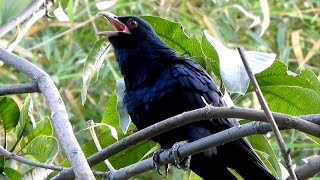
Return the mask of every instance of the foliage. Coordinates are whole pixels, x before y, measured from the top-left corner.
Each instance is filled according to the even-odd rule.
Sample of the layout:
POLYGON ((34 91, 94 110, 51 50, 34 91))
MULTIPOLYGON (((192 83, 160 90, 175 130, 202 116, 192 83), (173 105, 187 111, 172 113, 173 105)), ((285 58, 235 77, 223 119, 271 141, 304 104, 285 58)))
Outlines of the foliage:
MULTIPOLYGON (((285 1, 269 2, 271 23, 267 27, 266 31, 260 36, 266 26, 262 25, 267 17, 258 1, 199 1, 168 0, 164 1, 118 0, 107 10, 120 15, 132 14, 153 16, 142 16, 145 20, 149 21, 161 38, 181 54, 192 57, 205 67, 217 82, 221 82, 218 57, 215 51, 208 42, 203 33, 204 28, 216 38, 231 48, 242 44, 246 49, 276 53, 279 60, 274 62, 268 69, 256 75, 258 81, 272 111, 296 115, 314 113, 320 113, 320 87, 319 78, 320 74, 319 25, 317 1, 313 0, 303 1, 285 1), (249 27, 259 16, 262 22, 256 26, 249 27)), ((106 46, 94 46, 97 39, 93 27, 88 23, 85 27, 79 28, 58 38, 59 35, 89 18, 85 11, 85 4, 78 4, 71 0, 62 0, 60 4, 66 11, 71 21, 66 23, 59 22, 54 19, 44 18, 33 26, 20 44, 20 48, 15 48, 15 53, 28 58, 51 75, 59 89, 66 104, 70 120, 86 155, 90 155, 97 152, 85 126, 87 120, 92 119, 99 124, 96 128, 97 136, 103 148, 116 141, 110 134, 110 129, 102 124, 108 124, 116 129, 119 139, 134 133, 136 129, 133 125, 128 126, 127 133, 119 127, 119 120, 123 113, 118 112, 116 92, 114 92, 119 72, 112 51, 107 51, 104 63, 102 57, 97 61, 106 46), (83 107, 81 101, 81 94, 83 90, 82 77, 86 77, 90 80, 86 82, 87 100, 83 107), (85 71, 90 73, 87 77, 83 73, 83 67, 88 68, 89 61, 95 65, 93 70, 85 71), (90 81, 97 78, 97 82, 90 81)), ((59 151, 57 142, 52 134, 52 130, 48 117, 49 113, 44 101, 38 94, 31 95, 14 95, 10 97, 0 97, 0 121, 4 137, 1 141, 3 147, 19 155, 24 154, 31 160, 49 163, 53 162, 66 164, 64 154, 59 151), (40 151, 45 146, 51 151, 40 151)), ((303 159, 307 159, 317 154, 319 139, 311 137, 296 131, 285 131, 282 133, 293 154, 293 162, 298 166, 304 164, 303 159)), ((267 138, 256 135, 249 138, 258 153, 271 170, 279 176, 281 175, 277 162, 279 150, 272 135, 268 134, 267 138)), ((110 158, 111 162, 117 169, 150 156, 150 149, 154 150, 155 143, 148 141, 132 147, 110 158)), ((16 162, 18 168, 14 168, 13 161, 0 156, 0 171, 10 179, 19 179, 25 173, 39 170, 16 162)), ((29 82, 24 76, 5 66, 0 66, 0 85, 29 82)), ((15 15, 24 7, 26 3, 14 3, 17 7, 9 6, 9 1, 0 0, 1 9, 0 14, 2 24, 15 15)), ((249 86, 248 94, 240 97, 236 94, 231 94, 238 106, 257 107, 249 86)), ((15 30, 0 40, 0 45, 3 46, 15 37, 15 30)), ((94 21, 99 30, 107 29, 105 22, 102 18, 94 21)), ((163 179, 155 172, 148 172, 138 177, 148 179, 151 175, 156 178, 163 179)), ((88 7, 93 15, 98 12, 93 0, 88 7)), ((171 170, 169 180, 180 176, 180 171, 171 170)), ((106 170, 106 166, 101 163, 94 169, 99 170, 106 170)), ((195 175, 191 173, 192 179, 197 179, 195 175)), ((127 125, 121 125, 125 130, 127 125)), ((100 44, 106 42, 101 39, 100 44)))

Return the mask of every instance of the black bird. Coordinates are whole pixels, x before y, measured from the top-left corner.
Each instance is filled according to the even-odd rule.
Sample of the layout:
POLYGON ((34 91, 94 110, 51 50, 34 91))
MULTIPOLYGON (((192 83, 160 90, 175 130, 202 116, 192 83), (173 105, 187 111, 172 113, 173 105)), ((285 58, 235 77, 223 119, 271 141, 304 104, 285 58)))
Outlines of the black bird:
MULTIPOLYGON (((104 12, 98 14, 105 18, 115 27, 116 31, 101 32, 99 35, 107 37, 114 48, 115 55, 125 82, 126 89, 124 99, 125 104, 134 124, 140 130, 165 119, 184 112, 206 106, 206 103, 216 106, 225 106, 223 101, 221 92, 204 69, 194 61, 185 57, 178 56, 176 51, 171 48, 163 42, 148 23, 138 17, 132 16, 126 16, 118 17, 110 13, 104 12)), ((268 170, 254 152, 249 143, 244 139, 241 139, 213 148, 192 156, 189 168, 204 179, 213 179, 222 180, 237 179, 228 171, 227 167, 233 169, 244 178, 247 180, 272 180, 276 179, 268 170)), ((157 136, 151 139, 160 144, 162 149, 170 148, 177 142, 186 140, 191 142, 237 125, 234 121, 224 118, 220 118, 222 119, 201 121, 185 125, 157 136)))

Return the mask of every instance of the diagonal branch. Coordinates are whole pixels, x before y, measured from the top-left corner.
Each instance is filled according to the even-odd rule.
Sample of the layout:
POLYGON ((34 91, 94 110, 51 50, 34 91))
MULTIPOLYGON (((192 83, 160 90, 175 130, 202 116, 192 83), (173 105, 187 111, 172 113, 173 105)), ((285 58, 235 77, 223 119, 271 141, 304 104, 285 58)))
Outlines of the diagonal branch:
POLYGON ((290 150, 286 147, 285 143, 282 137, 279 129, 277 124, 274 119, 266 101, 264 97, 256 79, 252 72, 243 52, 242 48, 238 47, 237 49, 239 53, 247 73, 256 94, 263 110, 267 117, 267 119, 271 126, 273 132, 274 132, 276 139, 281 151, 282 156, 283 156, 285 161, 286 167, 292 179, 293 180, 297 180, 297 178, 294 171, 292 166, 292 162, 290 154, 290 150))
POLYGON ((52 80, 47 73, 35 65, 24 59, 14 54, 8 52, 4 49, 0 47, 0 59, 6 64, 17 69, 18 70, 31 78, 35 84, 37 84, 38 88, 45 98, 49 108, 51 111, 51 116, 50 120, 59 141, 70 163, 74 169, 74 172, 78 179, 85 180, 94 179, 94 177, 79 144, 78 143, 73 132, 72 127, 68 119, 68 115, 65 106, 57 88, 52 80))
MULTIPOLYGON (((236 107, 214 107, 210 106, 186 112, 167 119, 148 127, 122 139, 119 141, 105 148, 88 158, 89 166, 93 166, 123 150, 142 141, 149 139, 164 132, 168 131, 172 129, 189 123, 198 121, 202 120, 206 120, 220 118, 240 118, 258 121, 262 121, 267 122, 266 117, 263 111, 236 107)), ((273 113, 273 115, 278 124, 283 126, 290 127, 315 136, 320 138, 320 126, 311 122, 295 117, 279 113, 273 113)), ((70 179, 75 178, 73 174, 72 169, 66 169, 62 173, 55 177, 55 179, 70 179)), ((312 119, 312 115, 308 118, 312 119)), ((314 122, 318 120, 313 119, 314 122)))
POLYGON ((28 18, 44 4, 45 0, 35 0, 25 8, 18 16, 14 17, 9 21, 5 24, 0 26, 0 38, 4 35, 11 30, 20 23, 27 19, 28 18))
POLYGON ((20 162, 26 164, 30 165, 47 169, 49 169, 57 171, 61 171, 65 168, 64 167, 52 165, 50 164, 45 164, 28 160, 8 151, 1 146, 0 147, 0 154, 1 154, 10 159, 12 159, 20 162))
POLYGON ((32 26, 35 23, 47 13, 47 9, 49 9, 53 4, 53 2, 49 2, 42 8, 41 8, 32 14, 31 18, 26 21, 23 25, 15 39, 10 43, 8 44, 7 49, 10 53, 15 48, 25 35, 27 32, 32 26))
MULTIPOLYGON (((305 164, 300 167, 298 167, 295 171, 296 174, 298 179, 301 180, 306 180, 314 176, 318 173, 319 173, 320 169, 320 156, 316 157, 315 157, 310 160, 305 164)), ((289 176, 286 180, 292 180, 289 176)))
MULTIPOLYGON (((246 124, 239 127, 234 127, 220 132, 206 137, 190 143, 185 144, 179 147, 178 152, 179 158, 183 158, 191 155, 196 154, 205 150, 212 147, 221 145, 250 135, 257 134, 264 134, 268 132, 272 131, 271 127, 269 123, 259 122, 253 122, 246 124)), ((129 178, 140 174, 147 171, 151 170, 155 168, 152 157, 120 169, 112 172, 105 173, 104 175, 110 179, 115 179, 119 180, 124 179, 129 179, 129 178)), ((310 161, 306 167, 300 166, 301 170, 297 170, 297 174, 299 179, 305 179, 306 175, 305 171, 309 172, 308 177, 314 176, 318 172, 320 171, 319 166, 320 161, 315 158, 314 160, 310 161)), ((160 165, 163 165, 174 162, 174 160, 171 149, 160 154, 160 165)), ((284 124, 279 127, 282 129, 288 129, 288 127, 285 127, 284 124)))
POLYGON ((0 88, 0 96, 2 95, 19 94, 26 93, 30 93, 39 92, 39 90, 36 84, 32 83, 26 83, 22 84, 12 85, 8 85, 1 87, 0 88))

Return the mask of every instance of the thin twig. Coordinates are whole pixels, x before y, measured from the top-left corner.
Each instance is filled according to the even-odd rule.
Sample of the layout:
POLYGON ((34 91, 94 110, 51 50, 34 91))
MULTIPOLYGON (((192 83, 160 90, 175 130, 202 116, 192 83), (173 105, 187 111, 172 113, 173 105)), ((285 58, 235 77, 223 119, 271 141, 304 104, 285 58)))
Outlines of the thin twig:
POLYGON ((47 9, 48 9, 54 4, 50 1, 47 1, 49 2, 44 6, 34 13, 32 15, 30 19, 26 22, 24 24, 18 33, 17 37, 14 40, 14 41, 8 44, 7 49, 10 53, 15 48, 25 35, 30 28, 35 23, 47 13, 47 9))
POLYGON ((285 143, 282 137, 279 129, 277 124, 274 119, 266 101, 258 84, 256 79, 252 72, 243 52, 242 48, 238 47, 237 48, 247 73, 254 89, 255 93, 256 93, 261 106, 265 113, 267 117, 268 121, 271 125, 271 127, 274 133, 282 155, 283 156, 285 161, 286 167, 292 179, 293 180, 297 180, 297 178, 294 171, 292 166, 292 162, 290 154, 290 150, 286 147, 285 143))
MULTIPOLYGON (((94 125, 94 121, 92 120, 88 120, 87 123, 87 128, 89 128, 90 134, 94 142, 96 147, 97 147, 98 151, 101 151, 102 149, 96 134, 95 132, 94 125)), ((115 171, 114 167, 112 165, 107 158, 106 160, 105 158, 104 162, 108 168, 111 172, 115 171)))
POLYGON ((15 27, 20 23, 24 21, 24 20, 28 18, 44 4, 45 0, 35 0, 31 2, 32 3, 27 6, 18 16, 14 17, 9 21, 5 24, 1 26, 0 27, 0 38, 15 27))
MULTIPOLYGON (((0 154, 1 154, 9 159, 12 159, 22 163, 41 168, 49 169, 57 171, 61 171, 65 169, 69 169, 66 167, 58 166, 50 164, 46 164, 37 162, 31 161, 27 159, 10 152, 5 149, 1 146, 0 147, 0 154)), ((106 173, 97 171, 93 172, 93 173, 95 176, 104 177, 106 173)))
POLYGON ((30 93, 39 92, 39 90, 36 84, 32 83, 23 83, 25 84, 8 85, 0 87, 0 96, 2 95, 19 94, 26 93, 30 93))
POLYGON ((78 29, 86 25, 92 21, 94 19, 98 17, 96 16, 95 16, 91 19, 89 19, 83 22, 78 24, 78 25, 67 30, 50 38, 45 41, 34 46, 28 49, 29 50, 34 50, 40 47, 57 39, 61 37, 78 29))
POLYGON ((42 168, 49 169, 57 171, 61 171, 65 168, 63 167, 50 164, 46 164, 32 161, 29 160, 19 156, 15 154, 8 151, 1 146, 0 147, 0 154, 1 154, 6 157, 10 159, 12 159, 22 163, 38 167, 42 168))
MULTIPOLYGON (((89 4, 88 0, 84 0, 86 12, 87 12, 88 16, 91 21, 91 23, 95 32, 96 35, 98 32, 98 30, 93 18, 92 14, 91 13, 89 4)), ((98 39, 98 36, 96 36, 96 39, 98 39)))
POLYGON ((82 180, 90 180, 95 178, 81 149, 81 148, 76 139, 71 125, 68 119, 68 115, 63 101, 59 92, 53 81, 46 72, 30 62, 16 55, 9 52, 2 48, 0 48, 0 59, 6 64, 17 69, 18 70, 31 78, 32 78, 33 82, 37 84, 38 88, 45 98, 49 108, 51 112, 51 123, 54 129, 58 139, 71 165, 74 169, 77 179, 82 180))
MULTIPOLYGON (((119 152, 131 146, 177 127, 193 122, 204 120, 220 118, 240 118, 258 121, 262 121, 267 122, 266 117, 263 111, 236 107, 213 107, 211 106, 198 109, 183 113, 167 119, 148 127, 122 139, 115 143, 103 149, 99 152, 95 154, 88 158, 89 165, 93 166, 97 164, 119 152)), ((287 115, 279 113, 272 113, 279 125, 286 127, 290 127, 315 136, 320 138, 320 126, 311 122, 301 119, 297 117, 287 115)), ((68 169, 62 172, 64 173, 55 177, 55 179, 70 179, 74 178, 72 169, 68 169)))

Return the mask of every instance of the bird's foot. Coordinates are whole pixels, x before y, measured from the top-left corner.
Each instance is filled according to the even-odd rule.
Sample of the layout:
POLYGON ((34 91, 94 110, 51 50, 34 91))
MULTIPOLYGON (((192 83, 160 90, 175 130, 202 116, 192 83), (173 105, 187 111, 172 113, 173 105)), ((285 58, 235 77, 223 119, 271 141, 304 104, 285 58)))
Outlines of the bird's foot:
POLYGON ((190 166, 191 156, 185 157, 186 158, 179 159, 178 150, 180 146, 185 144, 188 142, 186 141, 180 141, 182 142, 178 142, 173 145, 171 152, 174 158, 174 163, 175 167, 178 167, 176 168, 186 170, 190 168, 190 166))
MULTIPOLYGON (((159 149, 155 151, 153 157, 153 162, 156 168, 157 172, 161 175, 163 175, 160 171, 160 167, 159 163, 160 159, 160 154, 166 151, 165 149, 159 149)), ((164 173, 164 177, 167 177, 168 176, 168 172, 169 166, 168 164, 165 164, 164 168, 165 172, 164 173)))

